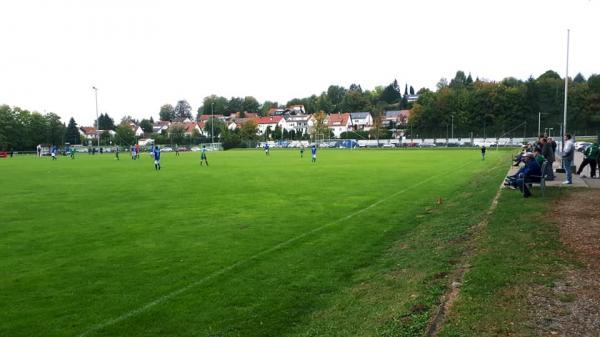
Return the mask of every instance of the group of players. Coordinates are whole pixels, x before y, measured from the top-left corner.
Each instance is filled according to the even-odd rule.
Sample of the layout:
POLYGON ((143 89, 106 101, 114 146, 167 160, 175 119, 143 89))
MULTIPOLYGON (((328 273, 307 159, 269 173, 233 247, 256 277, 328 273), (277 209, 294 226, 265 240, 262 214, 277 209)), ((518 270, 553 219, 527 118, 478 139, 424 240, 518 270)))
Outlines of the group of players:
MULTIPOLYGON (((312 162, 315 163, 316 161, 316 157, 317 149, 315 145, 312 145, 311 148, 312 162)), ((270 147, 268 143, 265 143, 263 147, 266 155, 269 156, 270 154, 270 147)), ((300 157, 303 158, 304 150, 305 150, 304 145, 301 145, 300 152, 300 157)))
MULTIPOLYGON (((159 146, 153 146, 150 151, 150 153, 154 161, 155 170, 159 172, 161 168, 160 163, 161 151, 159 146)), ((131 156, 132 160, 139 159, 140 153, 140 149, 139 145, 135 145, 131 147, 131 156)), ((202 167, 204 164, 209 165, 207 159, 206 151, 206 147, 203 145, 201 149, 201 159, 200 163, 202 167)), ((316 161, 316 157, 317 149, 315 145, 312 145, 311 148, 312 162, 315 163, 316 161)), ((52 146, 51 151, 51 156, 52 160, 56 160, 57 150, 57 146, 52 146)), ((268 143, 265 143, 264 148, 265 153, 268 157, 270 154, 270 148, 268 143)), ((70 156, 73 160, 75 156, 75 148, 70 148, 70 156)), ((118 161, 119 159, 119 148, 117 145, 115 148, 115 156, 118 161)), ((303 158, 304 150, 305 150, 303 144, 300 150, 300 157, 303 158)))

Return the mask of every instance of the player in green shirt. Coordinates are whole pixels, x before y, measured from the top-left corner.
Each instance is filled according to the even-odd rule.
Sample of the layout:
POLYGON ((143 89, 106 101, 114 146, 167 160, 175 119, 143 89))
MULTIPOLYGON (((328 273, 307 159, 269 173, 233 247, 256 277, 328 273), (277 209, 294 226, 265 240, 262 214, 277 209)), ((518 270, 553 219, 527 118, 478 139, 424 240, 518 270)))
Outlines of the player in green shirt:
POLYGON ((600 156, 600 149, 596 143, 593 143, 587 147, 584 151, 584 155, 585 157, 576 173, 582 177, 586 177, 581 174, 584 167, 589 164, 590 166, 590 174, 591 178, 596 179, 596 168, 598 160, 600 156))

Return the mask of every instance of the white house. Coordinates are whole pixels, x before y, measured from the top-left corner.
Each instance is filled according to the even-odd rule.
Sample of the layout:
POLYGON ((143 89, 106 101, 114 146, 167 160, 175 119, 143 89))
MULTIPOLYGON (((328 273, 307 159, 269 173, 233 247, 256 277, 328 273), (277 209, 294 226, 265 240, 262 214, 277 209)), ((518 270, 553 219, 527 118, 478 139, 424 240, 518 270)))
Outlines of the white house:
POLYGON ((167 132, 169 127, 171 123, 170 121, 155 121, 153 125, 153 133, 159 133, 167 132))
POLYGON ((299 114, 295 115, 291 115, 287 114, 289 115, 284 115, 285 123, 285 128, 288 132, 293 131, 298 134, 303 134, 308 132, 309 125, 309 121, 312 115, 299 114))
POLYGON ((351 124, 350 113, 339 113, 337 114, 333 114, 329 115, 327 124, 329 129, 333 132, 335 138, 339 138, 342 133, 348 131, 352 129, 351 124))
POLYGON ((278 126, 283 129, 282 130, 286 127, 286 123, 284 118, 281 116, 272 116, 268 117, 261 117, 257 119, 258 133, 258 135, 263 135, 270 126, 270 131, 274 131, 277 126, 278 126))
POLYGON ((350 112, 351 123, 354 130, 363 130, 367 131, 370 130, 373 124, 373 119, 370 113, 371 112, 352 112, 351 114, 350 112))
POLYGON ((79 130, 79 134, 85 138, 86 139, 96 139, 97 137, 96 128, 92 127, 80 127, 79 130))

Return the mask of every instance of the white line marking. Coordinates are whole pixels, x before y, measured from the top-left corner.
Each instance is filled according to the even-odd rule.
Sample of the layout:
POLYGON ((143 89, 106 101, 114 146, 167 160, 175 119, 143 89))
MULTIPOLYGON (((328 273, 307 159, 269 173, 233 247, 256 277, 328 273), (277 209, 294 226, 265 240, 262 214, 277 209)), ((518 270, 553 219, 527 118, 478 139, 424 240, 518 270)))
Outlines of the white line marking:
MULTIPOLYGON (((306 232, 253 255, 214 272, 182 288, 175 290, 152 301, 140 307, 115 318, 109 319, 103 322, 93 326, 86 331, 78 335, 78 337, 84 337, 104 328, 120 322, 144 312, 151 308, 187 291, 192 288, 223 274, 239 266, 275 251, 290 244, 342 221, 349 219, 370 209, 398 195, 423 184, 435 178, 439 178, 447 173, 444 173, 427 178, 411 186, 396 192, 369 205, 364 208, 338 219, 306 232)), ((448 172, 454 172, 463 168, 472 163, 467 163, 448 172)))

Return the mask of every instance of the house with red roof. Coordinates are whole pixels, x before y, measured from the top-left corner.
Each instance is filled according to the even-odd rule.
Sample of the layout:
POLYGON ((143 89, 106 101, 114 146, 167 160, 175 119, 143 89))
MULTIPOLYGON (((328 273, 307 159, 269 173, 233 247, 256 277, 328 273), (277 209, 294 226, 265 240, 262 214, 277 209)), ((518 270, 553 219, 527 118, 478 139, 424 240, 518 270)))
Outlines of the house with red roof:
POLYGON ((172 122, 171 127, 180 127, 184 130, 184 134, 187 136, 192 136, 194 132, 194 130, 196 130, 201 134, 202 134, 202 130, 199 125, 199 123, 193 122, 189 122, 187 123, 173 123, 172 122))
POLYGON ((227 117, 222 114, 217 114, 211 115, 213 114, 201 114, 203 115, 199 115, 199 121, 206 121, 212 118, 219 119, 223 121, 226 121, 227 117))
POLYGON ((96 139, 97 136, 96 129, 95 127, 80 127, 79 130, 80 135, 86 138, 87 139, 96 139))
POLYGON ((256 119, 257 124, 258 128, 258 135, 262 135, 270 128, 271 131, 276 130, 274 129, 278 126, 283 129, 284 129, 286 125, 285 120, 282 116, 269 116, 267 117, 261 117, 256 119))
POLYGON ((336 114, 330 114, 327 123, 328 127, 333 133, 335 138, 339 138, 342 133, 348 131, 352 129, 352 122, 349 113, 340 113, 336 114))

